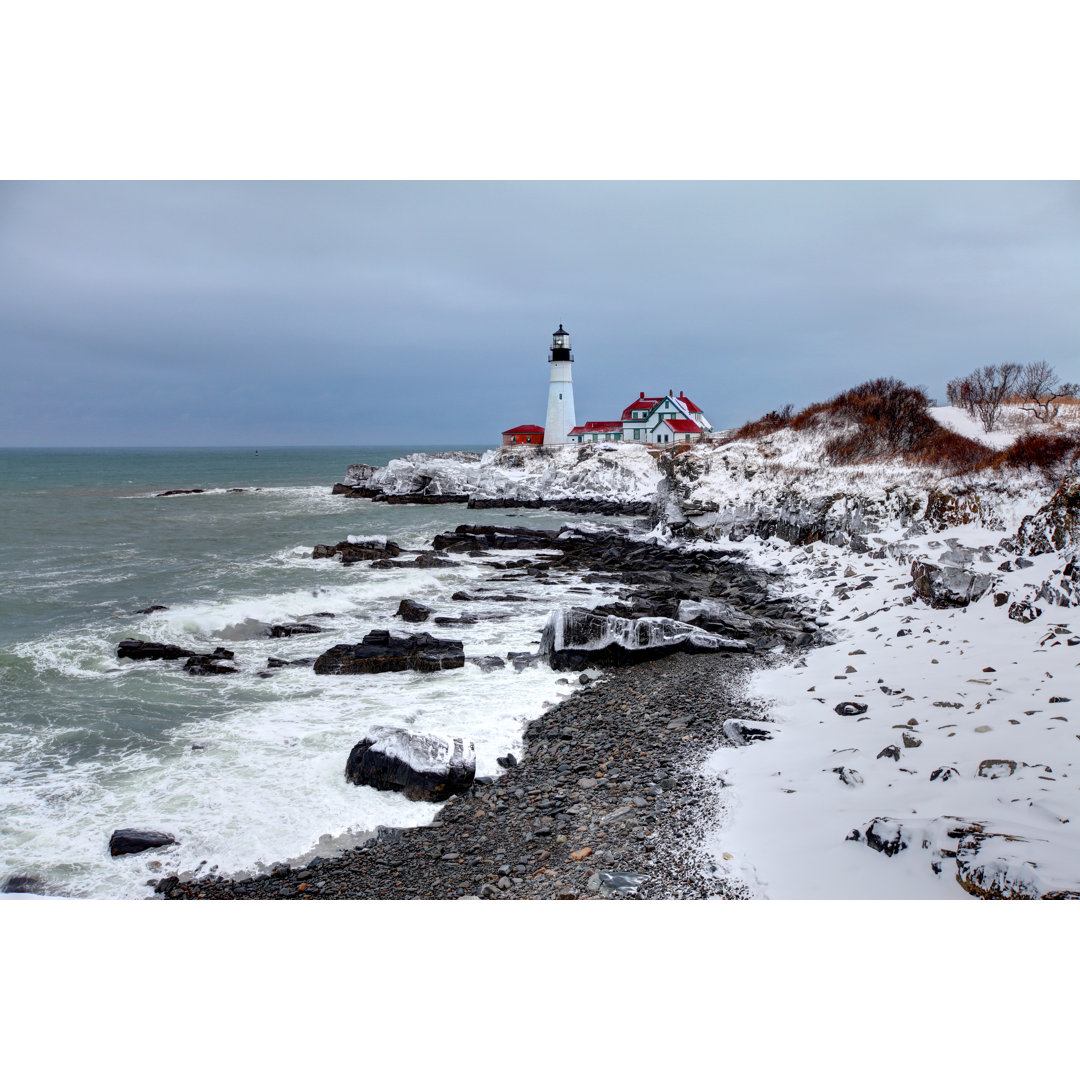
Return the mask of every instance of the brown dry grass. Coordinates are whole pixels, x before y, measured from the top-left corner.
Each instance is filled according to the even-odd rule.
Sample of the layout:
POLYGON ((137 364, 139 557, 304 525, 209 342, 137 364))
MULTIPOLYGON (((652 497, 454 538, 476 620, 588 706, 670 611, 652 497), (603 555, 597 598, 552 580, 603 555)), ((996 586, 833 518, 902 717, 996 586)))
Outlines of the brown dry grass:
POLYGON ((826 454, 832 464, 847 465, 893 460, 939 469, 956 476, 992 468, 1028 468, 1051 474, 1062 472, 1080 457, 1080 438, 1075 434, 1024 433, 1008 448, 998 450, 944 428, 928 412, 930 402, 924 391, 892 378, 874 379, 844 392, 825 402, 815 403, 795 414, 788 407, 742 425, 726 442, 760 438, 786 428, 801 431, 833 420, 855 426, 826 443, 826 454))

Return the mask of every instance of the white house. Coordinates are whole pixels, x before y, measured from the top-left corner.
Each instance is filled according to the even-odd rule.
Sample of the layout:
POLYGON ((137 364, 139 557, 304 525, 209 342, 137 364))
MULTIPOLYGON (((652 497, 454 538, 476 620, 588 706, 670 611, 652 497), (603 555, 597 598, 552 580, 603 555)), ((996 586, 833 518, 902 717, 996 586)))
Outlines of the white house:
POLYGON ((699 407, 680 391, 677 395, 670 389, 665 397, 646 397, 644 392, 622 412, 623 440, 659 444, 677 443, 695 440, 714 431, 699 407))

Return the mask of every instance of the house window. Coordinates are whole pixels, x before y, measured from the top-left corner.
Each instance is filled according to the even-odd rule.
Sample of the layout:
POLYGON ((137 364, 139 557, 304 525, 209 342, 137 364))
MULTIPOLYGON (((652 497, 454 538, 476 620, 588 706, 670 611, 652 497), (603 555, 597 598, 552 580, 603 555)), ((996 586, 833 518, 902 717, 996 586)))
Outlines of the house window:
POLYGON ((527 436, 525 440, 527 444, 528 443, 531 443, 531 436, 527 436))

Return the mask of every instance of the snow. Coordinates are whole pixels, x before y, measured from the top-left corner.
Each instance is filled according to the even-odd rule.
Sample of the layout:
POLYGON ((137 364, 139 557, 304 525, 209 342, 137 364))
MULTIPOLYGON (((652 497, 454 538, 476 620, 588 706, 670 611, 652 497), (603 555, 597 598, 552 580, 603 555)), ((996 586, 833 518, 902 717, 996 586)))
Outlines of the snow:
POLYGON ((962 436, 995 448, 1003 448, 1009 446, 1016 438, 1019 432, 1015 430, 998 427, 990 432, 985 431, 981 421, 971 416, 966 410, 950 406, 929 408, 930 415, 944 427, 962 436))
POLYGON ((498 499, 596 499, 626 501, 648 501, 654 493, 661 474, 654 460, 643 446, 616 444, 599 444, 578 446, 500 447, 485 452, 481 457, 469 453, 415 454, 393 460, 372 475, 367 485, 390 494, 462 495, 498 499))
POLYGON ((417 773, 448 773, 453 764, 462 764, 475 770, 475 748, 473 742, 459 738, 450 738, 428 733, 418 733, 392 727, 374 727, 370 736, 374 741, 370 749, 402 762, 417 773))
POLYGON ((997 544, 1000 534, 970 526, 904 541, 904 555, 880 559, 823 544, 797 548, 775 539, 740 544, 756 564, 791 574, 790 587, 824 615, 836 643, 808 651, 802 659, 758 672, 747 689, 761 716, 774 724, 774 738, 718 750, 705 768, 729 785, 721 790, 723 824, 707 845, 719 872, 748 887, 753 896, 775 898, 967 898, 956 879, 962 863, 968 878, 1009 884, 1011 891, 1033 895, 1080 889, 1080 646, 1066 609, 1057 609, 1026 625, 1007 618, 1008 605, 994 606, 993 591, 1033 588, 1061 564, 1059 553, 1035 557, 1030 568, 1006 574, 985 563, 998 580, 989 596, 965 608, 935 610, 909 595, 911 557, 938 561, 950 539, 972 547, 997 544), (889 819, 874 830, 898 835, 908 846, 890 857, 849 836, 856 828, 862 837, 875 818, 889 819), (862 715, 839 716, 834 707, 846 700, 870 706, 862 715), (931 780, 934 770, 952 768, 956 774, 931 780), (888 746, 898 747, 899 759, 879 755, 888 746), (967 827, 968 837, 948 836, 967 827))

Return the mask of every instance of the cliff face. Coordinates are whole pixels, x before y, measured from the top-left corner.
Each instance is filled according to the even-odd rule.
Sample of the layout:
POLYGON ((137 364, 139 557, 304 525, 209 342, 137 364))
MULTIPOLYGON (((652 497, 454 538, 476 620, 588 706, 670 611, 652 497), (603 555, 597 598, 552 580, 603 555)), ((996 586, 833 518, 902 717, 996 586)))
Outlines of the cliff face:
POLYGON ((677 533, 712 539, 779 538, 798 545, 818 541, 864 549, 867 536, 884 531, 911 530, 920 533, 965 525, 1000 532, 1014 532, 1024 515, 1033 513, 1051 494, 1055 485, 1037 473, 989 471, 955 478, 939 470, 889 461, 857 466, 831 465, 824 456, 825 434, 817 431, 794 432, 786 430, 755 440, 745 440, 718 447, 697 447, 661 461, 663 473, 654 507, 654 522, 677 533))

